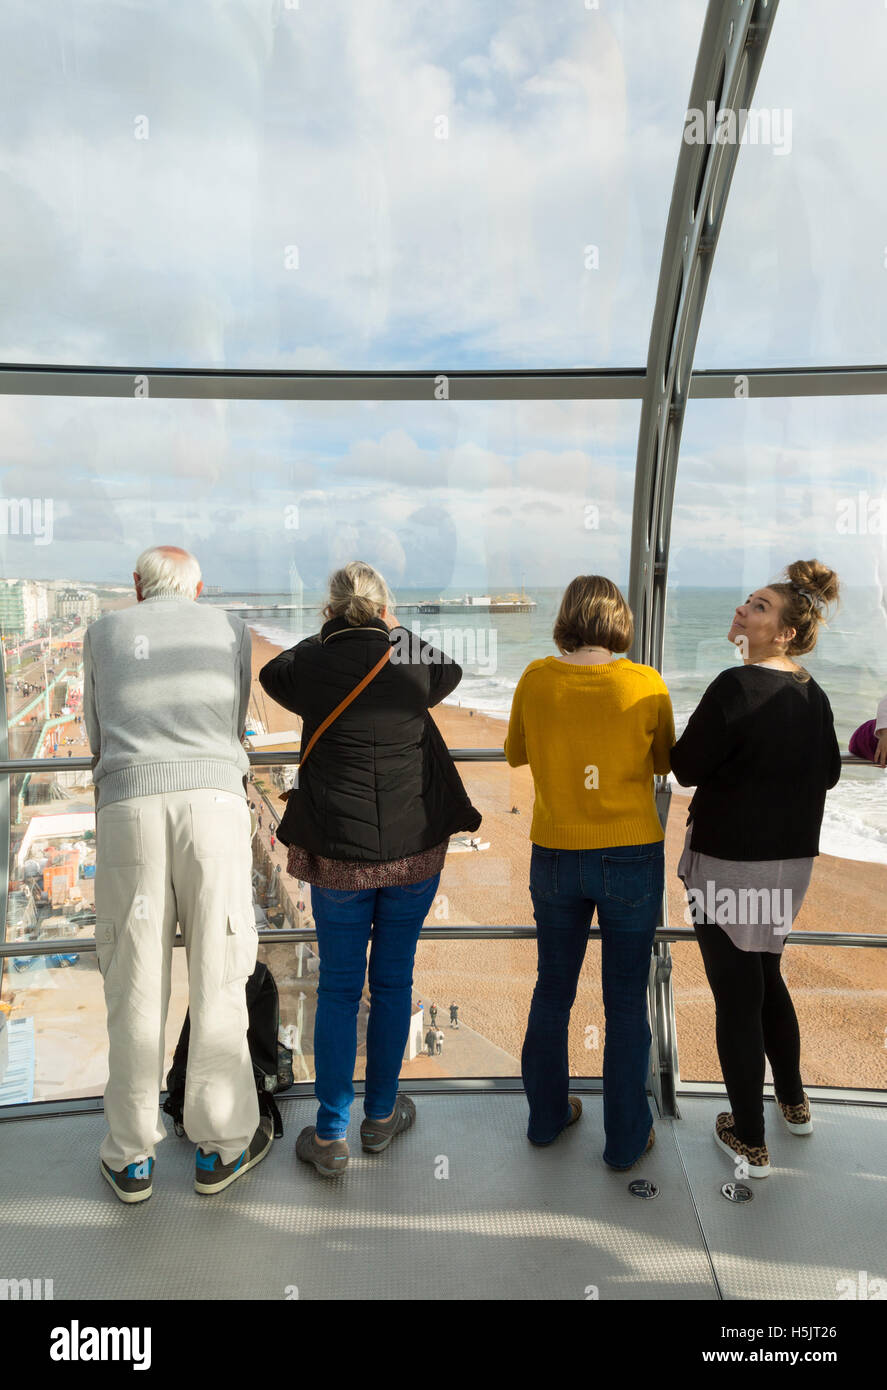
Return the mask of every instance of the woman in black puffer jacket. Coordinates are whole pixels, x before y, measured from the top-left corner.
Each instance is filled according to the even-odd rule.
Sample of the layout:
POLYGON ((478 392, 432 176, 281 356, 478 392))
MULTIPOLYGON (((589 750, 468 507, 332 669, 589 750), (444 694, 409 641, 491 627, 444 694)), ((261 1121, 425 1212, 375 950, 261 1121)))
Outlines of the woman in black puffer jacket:
POLYGON ((321 962, 314 1038, 318 1124, 301 1131, 296 1154, 327 1177, 343 1173, 348 1161, 347 1131, 352 1100, 358 1010, 367 970, 367 942, 372 942, 369 961, 370 1013, 367 1030, 365 1117, 360 1129, 363 1150, 378 1153, 413 1122, 416 1112, 410 1097, 398 1095, 398 1077, 409 1030, 414 955, 419 934, 436 892, 451 833, 477 829, 480 822, 428 710, 456 689, 463 671, 452 659, 401 627, 392 614, 393 598, 382 576, 367 564, 355 561, 332 574, 322 630, 272 660, 260 672, 261 687, 279 704, 302 717, 301 749, 304 762, 276 835, 289 848, 287 873, 309 883, 321 962), (390 649, 390 656, 370 682, 319 736, 308 759, 305 751, 319 727, 390 649))

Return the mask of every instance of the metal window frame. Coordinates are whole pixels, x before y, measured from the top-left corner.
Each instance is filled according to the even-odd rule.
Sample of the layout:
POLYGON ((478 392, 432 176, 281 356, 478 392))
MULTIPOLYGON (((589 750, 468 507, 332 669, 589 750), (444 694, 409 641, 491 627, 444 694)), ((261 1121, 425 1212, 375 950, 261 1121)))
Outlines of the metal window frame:
MULTIPOLYGON (((537 400, 564 401, 645 401, 648 397, 648 373, 646 368, 455 370, 396 372, 206 369, 108 366, 104 367, 0 363, 0 395, 141 400, 219 399, 261 401, 395 401, 447 403, 537 400), (442 401, 439 392, 441 380, 447 381, 448 394, 442 401), (146 383, 138 397, 135 382, 146 383)), ((784 398, 887 394, 887 364, 772 368, 741 366, 693 371, 686 389, 686 398, 736 400, 736 378, 747 378, 751 398, 784 398)))
MULTIPOLYGON (((709 131, 708 142, 695 146, 682 139, 667 223, 647 359, 646 389, 642 406, 636 466, 628 601, 636 620, 632 658, 661 670, 664 638, 668 557, 678 456, 698 334, 714 257, 741 145, 713 141, 709 131)), ((727 3, 710 2, 705 19, 687 109, 708 113, 710 101, 715 111, 749 109, 778 7, 778 0, 731 0, 727 3)), ((651 1074, 660 1113, 678 1118, 677 1089, 680 1077, 669 943, 654 942, 649 991, 652 1032, 651 1074)), ((661 923, 667 927, 667 896, 663 894, 661 923)), ((715 374, 711 387, 725 387, 724 374, 715 374)), ((664 793, 663 779, 657 779, 657 788, 664 793)))
MULTIPOLYGON (((636 618, 634 658, 661 670, 671 518, 683 419, 688 399, 736 399, 736 377, 746 377, 755 398, 887 394, 887 366, 881 364, 804 368, 751 368, 693 371, 693 361, 708 281, 740 146, 710 144, 692 147, 682 141, 675 177, 645 368, 348 372, 49 365, 26 363, 0 364, 0 394, 130 399, 206 399, 340 401, 389 400, 394 401, 641 400, 631 546, 629 601, 636 618)), ((775 18, 779 0, 709 0, 688 105, 704 111, 707 100, 736 109, 750 104, 775 18)), ((692 930, 669 928, 665 899, 651 966, 649 1001, 654 1032, 650 1077, 660 1113, 678 1116, 677 1093, 694 1083, 680 1083, 669 942, 695 939, 692 930)), ((0 655, 0 856, 0 966, 7 955, 48 954, 66 942, 5 944, 10 842, 10 781, 12 774, 47 770, 56 759, 10 760, 3 659, 0 655)), ((887 937, 838 933, 792 933, 796 944, 887 946, 887 937)), ((535 927, 435 929, 437 938, 499 939, 535 936, 535 927)), ((502 750, 453 749, 456 761, 505 761, 502 750)), ((267 930, 260 937, 274 942, 317 939, 313 931, 267 930)), ((299 761, 297 755, 251 754, 254 767, 299 761)), ((670 793, 664 779, 657 780, 657 801, 666 811, 670 793)), ((67 759, 67 771, 91 766, 91 759, 67 759)), ((75 939, 78 950, 94 949, 94 941, 75 939)), ((844 756, 842 762, 864 764, 864 760, 844 756)))

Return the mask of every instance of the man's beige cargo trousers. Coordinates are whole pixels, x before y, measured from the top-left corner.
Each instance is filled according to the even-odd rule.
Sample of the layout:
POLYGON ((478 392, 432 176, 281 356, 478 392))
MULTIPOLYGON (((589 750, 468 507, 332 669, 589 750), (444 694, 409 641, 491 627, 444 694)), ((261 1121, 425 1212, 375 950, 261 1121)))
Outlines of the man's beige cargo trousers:
POLYGON ((112 802, 98 811, 95 884, 97 956, 104 983, 109 1035, 109 1078, 104 1100, 108 1133, 99 1152, 112 1171, 154 1155, 156 1145, 166 1134, 159 1107, 159 1093, 164 1083, 165 1025, 169 1001, 172 951, 177 921, 184 937, 189 977, 190 1037, 183 1121, 189 1138, 208 1152, 219 1152, 223 1165, 234 1161, 249 1144, 259 1123, 257 1095, 247 1043, 246 980, 255 967, 258 940, 252 903, 249 807, 244 796, 212 789, 169 792, 112 802))

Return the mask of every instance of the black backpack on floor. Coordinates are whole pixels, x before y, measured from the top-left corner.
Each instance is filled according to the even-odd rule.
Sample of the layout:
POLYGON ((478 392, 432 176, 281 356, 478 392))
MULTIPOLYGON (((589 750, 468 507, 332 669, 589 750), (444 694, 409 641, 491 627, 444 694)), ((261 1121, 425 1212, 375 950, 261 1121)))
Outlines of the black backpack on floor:
MULTIPOLYGON (((258 962, 253 973, 246 982, 246 997, 249 1019, 247 1038, 257 1088, 260 1116, 268 1115, 273 1119, 275 1139, 283 1136, 283 1123, 272 1094, 291 1088, 294 1083, 292 1067, 292 1052, 278 1041, 279 1019, 279 998, 275 980, 264 963, 258 962)), ((162 1109, 173 1118, 175 1133, 180 1137, 184 1136, 183 1115, 190 1030, 190 1016, 187 1012, 167 1079, 167 1096, 162 1109)))

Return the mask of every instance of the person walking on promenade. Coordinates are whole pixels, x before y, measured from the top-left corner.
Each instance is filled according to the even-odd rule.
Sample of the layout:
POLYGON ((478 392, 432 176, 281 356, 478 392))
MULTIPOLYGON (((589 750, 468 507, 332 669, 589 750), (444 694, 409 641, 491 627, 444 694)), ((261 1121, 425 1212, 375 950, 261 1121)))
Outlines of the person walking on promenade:
POLYGON ((459 1028, 458 1019, 458 1005, 452 1003, 449 1007, 451 1028, 459 1028))
POLYGON ((394 600, 382 576, 366 563, 354 562, 331 574, 323 628, 268 663, 258 676, 264 691, 286 709, 303 717, 299 776, 287 799, 277 838, 288 847, 287 872, 309 883, 320 957, 315 1039, 317 1122, 300 1133, 295 1152, 327 1177, 345 1170, 349 1155, 346 1136, 354 1090, 357 1018, 369 960, 370 1005, 366 1039, 365 1117, 360 1130, 362 1149, 377 1154, 415 1121, 413 1100, 398 1093, 398 1078, 410 1027, 414 954, 419 935, 437 889, 450 835, 481 824, 428 709, 456 689, 463 672, 452 659, 400 626, 392 611, 394 600))
POLYGON ((435 1039, 436 1045, 435 1050, 437 1055, 441 1055, 444 1039, 444 1034, 441 1028, 437 1028, 435 1031, 435 1039))
POLYGON ((433 1056, 435 1052, 436 1042, 436 1032, 433 1027, 429 1026, 425 1036, 425 1042, 429 1056, 433 1056))
POLYGON ((671 700, 661 676, 653 668, 619 657, 633 642, 633 616, 619 589, 602 576, 578 576, 566 588, 552 633, 560 654, 532 661, 523 673, 514 694, 504 753, 510 766, 530 765, 535 791, 531 836, 530 888, 537 930, 538 971, 520 1063, 529 1106, 528 1140, 546 1146, 581 1115, 581 1100, 568 1094, 568 1033, 570 1016, 595 908, 600 929, 606 1038, 603 1061, 605 1164, 621 1171, 633 1166, 655 1141, 646 1089, 650 1041, 646 1002, 650 957, 664 890, 664 836, 654 800, 654 773, 667 774, 674 730, 671 700))
POLYGON ((436 1026, 437 1015, 438 1011, 436 1003, 431 1003, 429 1010, 429 1014, 432 1026, 436 1026))
POLYGON ((695 786, 678 874, 688 891, 688 918, 693 924, 716 1007, 716 1043, 731 1110, 717 1115, 714 1135, 717 1145, 752 1178, 765 1178, 770 1172, 763 1107, 765 1056, 770 1061, 777 1101, 790 1131, 801 1134, 812 1132, 811 1112, 800 1074, 800 1033, 793 1003, 780 971, 782 949, 809 886, 828 789, 840 780, 841 760, 830 703, 819 685, 794 658, 813 650, 826 607, 838 599, 838 575, 814 559, 788 565, 785 580, 755 591, 736 611, 726 638, 741 649, 744 663, 725 670, 710 684, 671 753, 672 770, 680 784, 695 786))
POLYGON ((261 1121, 247 1038, 246 980, 255 966, 258 942, 252 903, 249 817, 243 781, 249 762, 241 742, 251 678, 250 629, 225 611, 195 603, 203 586, 196 558, 175 546, 145 550, 134 571, 137 604, 100 617, 84 636, 84 706, 96 793, 95 939, 107 1008, 110 1076, 103 1100, 108 1131, 100 1150, 101 1172, 122 1202, 135 1203, 152 1196, 156 1146, 167 1134, 159 1110, 174 934, 180 923, 188 961, 190 1040, 183 1122, 188 1136, 197 1144, 195 1189, 204 1195, 221 1191, 266 1156, 273 1138, 270 1119, 261 1121))

